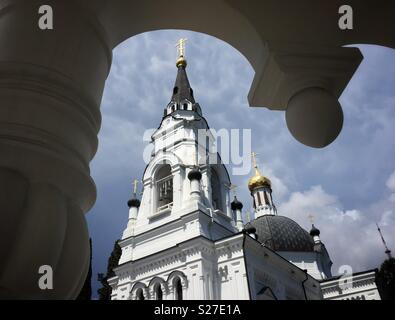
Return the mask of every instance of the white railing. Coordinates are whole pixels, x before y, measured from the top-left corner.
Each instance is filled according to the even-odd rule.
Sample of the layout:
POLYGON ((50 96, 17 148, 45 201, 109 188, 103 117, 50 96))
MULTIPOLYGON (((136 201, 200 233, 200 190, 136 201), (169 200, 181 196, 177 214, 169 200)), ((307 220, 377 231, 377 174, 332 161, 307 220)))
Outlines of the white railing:
POLYGON ((171 210, 173 206, 173 202, 171 202, 167 204, 160 207, 158 207, 157 212, 163 212, 161 211, 171 210))

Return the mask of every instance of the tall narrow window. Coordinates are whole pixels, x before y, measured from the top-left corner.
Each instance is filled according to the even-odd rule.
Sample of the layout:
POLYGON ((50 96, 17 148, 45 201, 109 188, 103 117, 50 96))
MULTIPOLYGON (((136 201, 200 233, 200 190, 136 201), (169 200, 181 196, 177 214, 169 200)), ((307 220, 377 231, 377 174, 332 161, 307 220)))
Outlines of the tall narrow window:
POLYGON ((171 207, 173 200, 173 178, 171 172, 171 166, 167 164, 160 168, 156 176, 157 201, 157 212, 165 209, 171 207))
POLYGON ((258 205, 261 206, 262 204, 260 193, 258 190, 257 194, 258 200, 258 205))
POLYGON ((145 300, 144 293, 143 295, 143 291, 140 287, 139 289, 137 289, 136 295, 136 299, 139 300, 145 300))
POLYGON ((156 300, 163 300, 163 292, 160 284, 158 284, 155 289, 155 292, 156 300))
POLYGON ((212 203, 215 210, 218 210, 223 211, 221 192, 221 187, 219 178, 215 170, 213 168, 211 171, 211 183, 212 199, 212 203))
POLYGON ((264 197, 266 206, 267 205, 269 205, 269 202, 266 191, 264 191, 264 197))
POLYGON ((211 152, 210 143, 210 139, 207 135, 206 138, 206 150, 207 152, 211 152))
POLYGON ((183 296, 182 285, 180 278, 176 278, 174 282, 175 292, 175 300, 183 300, 183 296))

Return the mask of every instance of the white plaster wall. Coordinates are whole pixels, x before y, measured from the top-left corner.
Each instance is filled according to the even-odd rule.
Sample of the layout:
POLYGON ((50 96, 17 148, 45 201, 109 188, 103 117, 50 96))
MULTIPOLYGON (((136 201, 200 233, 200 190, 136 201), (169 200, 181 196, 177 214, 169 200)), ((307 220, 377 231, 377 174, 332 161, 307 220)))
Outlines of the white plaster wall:
POLYGON ((368 272, 350 276, 342 277, 333 280, 327 281, 321 283, 321 288, 323 293, 324 299, 331 300, 347 300, 362 299, 362 295, 365 300, 381 300, 380 294, 379 294, 375 280, 375 271, 368 271, 368 272))
POLYGON ((323 280, 327 278, 325 271, 322 265, 323 261, 320 261, 324 258, 319 254, 315 252, 276 252, 280 255, 298 267, 303 270, 307 270, 307 272, 317 280, 323 280))
MULTIPOLYGON (((116 272, 117 276, 109 281, 113 288, 112 299, 131 299, 130 291, 137 282, 142 282, 147 288, 151 280, 155 277, 163 278, 164 282, 173 271, 178 270, 184 273, 187 279, 184 295, 184 299, 193 300, 234 299, 248 299, 248 288, 243 260, 243 256, 241 248, 242 242, 242 236, 236 239, 237 245, 230 245, 228 250, 224 247, 235 241, 234 239, 222 240, 219 245, 207 240, 201 238, 191 240, 187 244, 171 249, 166 252, 162 252, 136 262, 126 264, 117 268, 116 272), (218 272, 223 269, 229 270, 225 279, 219 279, 218 272)), ((170 292, 164 292, 164 299, 174 299, 174 295, 170 292)))

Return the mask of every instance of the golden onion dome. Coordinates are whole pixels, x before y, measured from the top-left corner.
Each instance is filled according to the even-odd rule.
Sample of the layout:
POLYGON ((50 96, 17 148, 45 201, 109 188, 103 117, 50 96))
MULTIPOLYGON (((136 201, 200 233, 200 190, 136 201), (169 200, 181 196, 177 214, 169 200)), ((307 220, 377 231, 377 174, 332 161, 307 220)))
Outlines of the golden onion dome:
POLYGON ((262 175, 257 167, 255 167, 255 175, 249 179, 248 186, 249 190, 252 192, 254 189, 266 186, 271 187, 271 181, 266 177, 262 175))

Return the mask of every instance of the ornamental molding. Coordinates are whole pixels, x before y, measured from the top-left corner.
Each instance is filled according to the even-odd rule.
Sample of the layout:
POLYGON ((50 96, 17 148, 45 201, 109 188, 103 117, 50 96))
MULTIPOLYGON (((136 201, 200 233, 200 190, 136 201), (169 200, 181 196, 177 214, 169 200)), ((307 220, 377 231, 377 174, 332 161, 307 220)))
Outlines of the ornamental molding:
POLYGON ((153 272, 158 272, 175 264, 179 266, 188 263, 188 258, 195 257, 202 259, 201 253, 205 252, 208 253, 213 252, 213 245, 210 241, 203 238, 198 239, 193 239, 189 240, 197 243, 191 244, 182 244, 179 246, 170 248, 164 252, 155 254, 149 257, 143 258, 137 261, 132 261, 118 267, 116 272, 120 280, 132 275, 132 278, 141 277, 146 274, 153 272))

